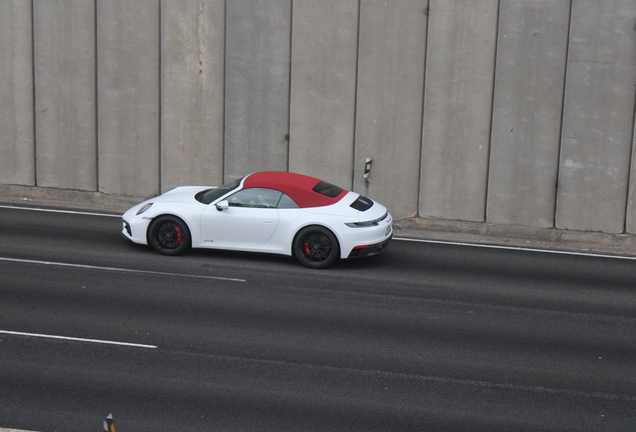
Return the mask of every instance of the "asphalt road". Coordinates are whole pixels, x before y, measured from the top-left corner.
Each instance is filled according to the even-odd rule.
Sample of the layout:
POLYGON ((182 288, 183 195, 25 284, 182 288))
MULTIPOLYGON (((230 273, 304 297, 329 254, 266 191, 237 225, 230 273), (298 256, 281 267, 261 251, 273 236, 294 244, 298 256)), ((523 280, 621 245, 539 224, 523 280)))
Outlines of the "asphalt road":
POLYGON ((636 431, 636 261, 402 241, 393 241, 385 254, 363 260, 339 262, 328 270, 309 270, 287 257, 213 251, 192 251, 180 257, 164 257, 121 237, 119 218, 0 208, 0 427, 47 432, 102 430, 102 420, 112 412, 117 432, 172 431, 534 431, 636 431))

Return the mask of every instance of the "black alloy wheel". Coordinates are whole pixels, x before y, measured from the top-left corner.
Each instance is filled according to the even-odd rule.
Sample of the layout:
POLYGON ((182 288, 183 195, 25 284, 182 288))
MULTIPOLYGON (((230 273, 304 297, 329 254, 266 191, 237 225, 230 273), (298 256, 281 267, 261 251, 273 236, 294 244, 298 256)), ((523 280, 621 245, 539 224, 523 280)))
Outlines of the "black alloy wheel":
POLYGON ((311 226, 303 229, 298 233, 294 241, 293 250, 296 257, 301 263, 307 267, 317 269, 324 268, 332 264, 339 256, 339 246, 335 235, 329 230, 323 227, 317 226, 311 226))
POLYGON ((153 220, 148 229, 148 243, 158 252, 165 255, 177 255, 188 249, 191 245, 191 239, 189 230, 186 224, 179 218, 172 216, 163 216, 153 220))

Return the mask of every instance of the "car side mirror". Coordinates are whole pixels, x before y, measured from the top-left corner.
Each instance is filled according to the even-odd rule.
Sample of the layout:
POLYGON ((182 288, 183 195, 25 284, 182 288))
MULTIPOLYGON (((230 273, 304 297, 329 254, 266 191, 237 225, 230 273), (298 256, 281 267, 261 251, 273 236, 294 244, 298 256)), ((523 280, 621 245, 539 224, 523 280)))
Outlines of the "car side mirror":
POLYGON ((225 210, 229 208, 229 204, 227 200, 224 200, 219 202, 215 205, 217 210, 220 211, 225 210))

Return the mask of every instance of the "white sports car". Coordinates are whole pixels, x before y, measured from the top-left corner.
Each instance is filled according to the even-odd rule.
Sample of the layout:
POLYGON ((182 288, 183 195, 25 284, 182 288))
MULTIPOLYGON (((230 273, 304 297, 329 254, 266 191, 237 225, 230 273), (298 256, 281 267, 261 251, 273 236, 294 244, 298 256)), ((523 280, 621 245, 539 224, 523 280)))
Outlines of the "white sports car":
POLYGON ((384 250, 392 236, 392 218, 385 207, 365 197, 312 177, 288 172, 258 172, 230 182, 220 187, 185 186, 179 187, 130 208, 123 216, 123 235, 135 243, 151 245, 157 252, 168 255, 177 255, 191 247, 272 253, 294 256, 304 265, 311 268, 325 268, 338 259, 376 255, 384 250))

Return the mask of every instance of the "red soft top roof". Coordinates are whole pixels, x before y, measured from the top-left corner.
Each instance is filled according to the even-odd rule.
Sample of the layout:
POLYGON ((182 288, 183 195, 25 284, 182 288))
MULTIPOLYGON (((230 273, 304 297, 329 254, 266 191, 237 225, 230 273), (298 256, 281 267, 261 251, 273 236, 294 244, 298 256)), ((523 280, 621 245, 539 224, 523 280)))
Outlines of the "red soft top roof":
POLYGON ((286 194, 301 208, 326 206, 334 204, 341 200, 349 191, 344 190, 337 196, 332 198, 312 190, 322 180, 308 176, 294 173, 274 171, 260 172, 251 174, 246 177, 243 184, 243 189, 252 188, 267 188, 277 190, 286 194))

